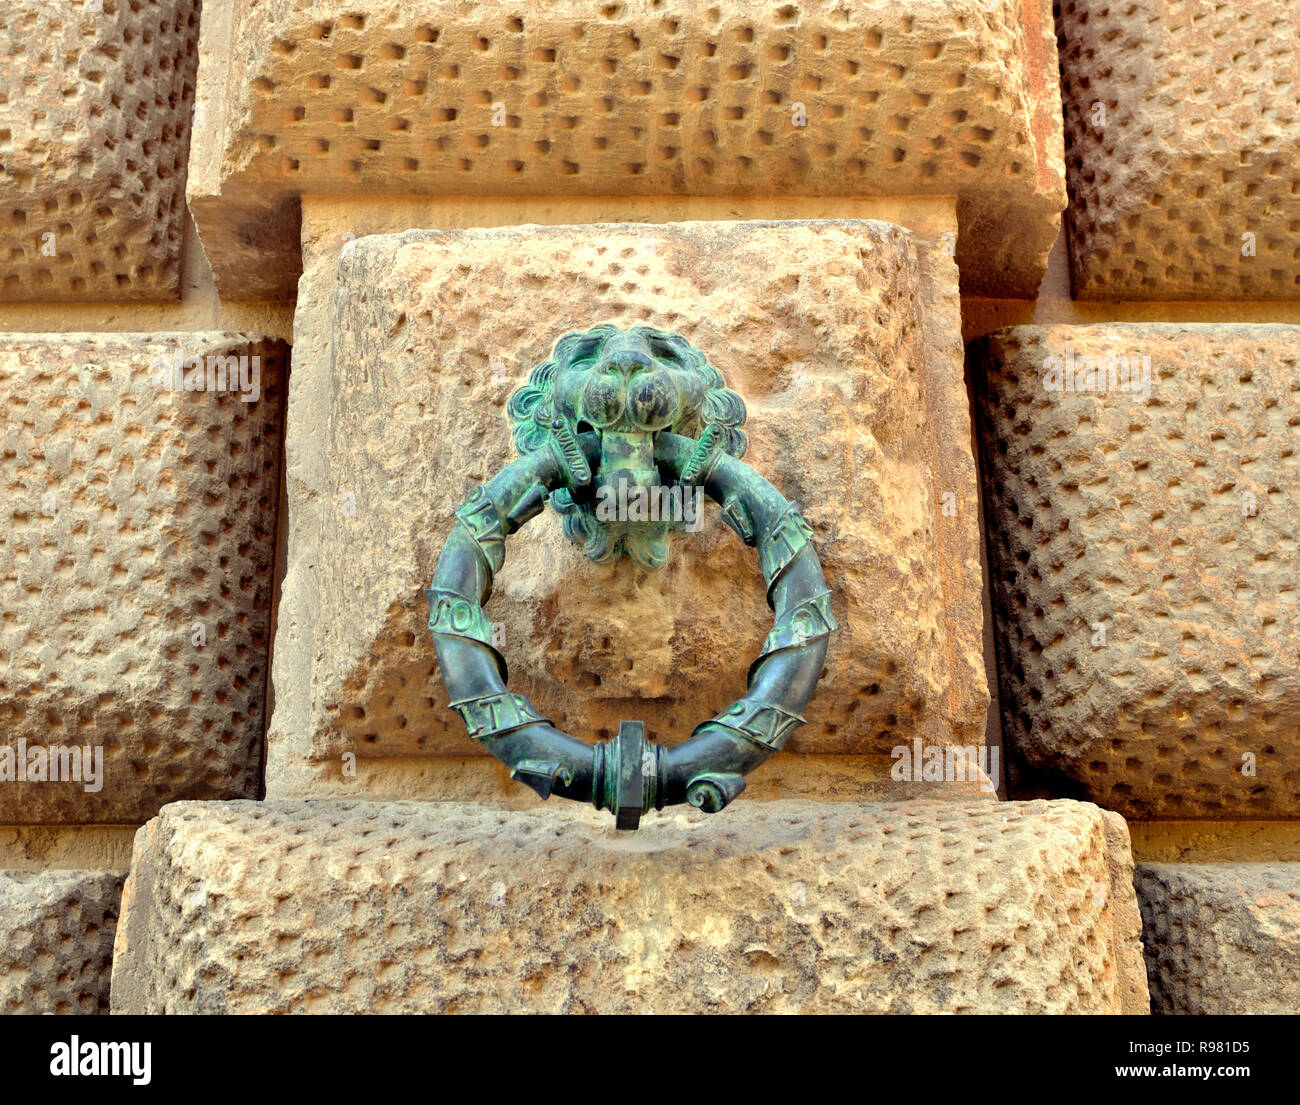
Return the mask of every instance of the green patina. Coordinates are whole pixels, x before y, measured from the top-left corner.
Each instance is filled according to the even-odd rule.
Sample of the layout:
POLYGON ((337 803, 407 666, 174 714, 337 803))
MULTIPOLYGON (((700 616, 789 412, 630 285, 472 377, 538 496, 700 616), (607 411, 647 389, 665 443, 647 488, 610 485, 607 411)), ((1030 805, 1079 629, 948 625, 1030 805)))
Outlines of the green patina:
POLYGON ((618 828, 635 829, 643 812, 682 802, 716 813, 744 789, 744 775, 782 747, 798 724, 820 677, 829 635, 837 626, 808 523, 770 484, 740 460, 746 448, 744 403, 700 351, 680 336, 642 325, 627 331, 605 324, 563 336, 508 404, 520 458, 473 492, 458 512, 429 589, 430 627, 445 683, 468 732, 544 798, 554 794, 590 802, 615 814, 618 828), (670 531, 697 528, 698 514, 686 505, 703 492, 722 506, 721 518, 749 545, 755 546, 776 621, 749 673, 747 693, 672 747, 650 743, 640 722, 624 722, 615 739, 592 746, 556 729, 524 697, 506 690, 506 661, 495 646, 484 608, 504 559, 506 538, 550 504, 563 518, 564 530, 596 562, 626 555, 652 570, 666 563, 670 531))

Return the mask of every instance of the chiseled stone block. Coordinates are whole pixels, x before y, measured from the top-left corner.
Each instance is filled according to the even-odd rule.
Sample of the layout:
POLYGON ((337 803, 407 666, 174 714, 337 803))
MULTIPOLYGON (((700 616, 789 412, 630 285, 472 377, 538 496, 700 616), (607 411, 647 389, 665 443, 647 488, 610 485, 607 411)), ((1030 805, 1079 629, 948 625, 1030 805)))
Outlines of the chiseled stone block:
POLYGON ((198 57, 199 7, 197 0, 59 0, 7 0, 0 12, 0 302, 35 300, 165 300, 179 297, 187 161, 198 57))
POLYGON ((112 952, 124 873, 77 870, 54 870, 42 872, 0 871, 0 1014, 35 1014, 54 1013, 91 1014, 108 1012, 112 952))
POLYGON ((1060 0, 1059 13, 1067 172, 1071 200, 1067 218, 1075 297, 1083 299, 1185 300, 1189 299, 1300 300, 1300 52, 1300 7, 1261 0, 1148 0, 1127 5, 1104 0, 1060 0))
POLYGON ((1300 616, 1295 489, 1300 460, 1300 326, 1104 324, 1092 326, 1017 327, 996 332, 978 349, 980 429, 1005 739, 1025 763, 1056 793, 1084 797, 1137 818, 1234 817, 1276 818, 1300 816, 1300 616))
POLYGON ((197 129, 188 198, 219 287, 226 296, 287 297, 295 286, 299 196, 536 195, 891 195, 958 196, 961 232, 955 246, 965 289, 1031 298, 1039 285, 1066 200, 1055 37, 1049 0, 875 0, 848 4, 818 0, 782 5, 725 0, 702 6, 634 0, 595 5, 583 0, 427 0, 361 5, 345 0, 236 2, 204 14, 198 101, 213 125, 197 129))
POLYGON ((1300 1007, 1300 862, 1274 863, 1162 863, 1137 865, 1135 881, 1143 923, 1143 940, 1153 1012, 1167 1014, 1294 1014, 1300 1007))
MULTIPOLYGON (((451 710, 436 668, 424 591, 458 505, 514 455, 504 404, 563 333, 604 321, 651 324, 681 333, 706 353, 748 405, 749 463, 799 506, 813 528, 841 630, 832 637, 826 673, 792 751, 884 755, 918 737, 930 745, 981 747, 988 699, 982 654, 976 488, 957 328, 954 265, 890 223, 844 221, 531 227, 368 236, 343 250, 334 300, 332 354, 296 365, 287 440, 291 508, 288 564, 278 622, 275 713, 269 731, 268 793, 285 796, 283 774, 295 763, 340 761, 340 757, 474 756, 482 753, 451 710)), ((745 674, 772 622, 756 557, 708 506, 699 532, 677 535, 664 571, 652 574, 629 561, 592 565, 549 509, 509 539, 488 615, 501 625, 511 684, 560 727, 585 739, 611 736, 624 718, 642 718, 652 739, 675 743, 745 690, 745 674)))
POLYGON ((413 1012, 1146 1012, 1148 1003, 1126 828, 1119 817, 1077 802, 849 804, 741 800, 718 815, 677 812, 651 816, 633 837, 615 832, 611 818, 568 802, 523 814, 454 803, 292 802, 179 803, 168 807, 138 833, 115 951, 112 997, 114 1013, 413 1012))
POLYGON ((153 815, 163 803, 180 798, 255 797, 259 790, 286 345, 246 333, 6 335, 0 343, 0 480, 5 502, 0 562, 0 824, 132 823, 153 815))

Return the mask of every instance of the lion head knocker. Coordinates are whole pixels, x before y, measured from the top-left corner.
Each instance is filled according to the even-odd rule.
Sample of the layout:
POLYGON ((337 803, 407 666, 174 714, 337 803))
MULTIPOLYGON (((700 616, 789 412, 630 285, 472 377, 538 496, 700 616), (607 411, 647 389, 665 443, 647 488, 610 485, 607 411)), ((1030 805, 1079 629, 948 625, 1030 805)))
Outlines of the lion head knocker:
POLYGON ((564 518, 564 534, 581 543, 588 558, 601 563, 625 554, 647 568, 660 569, 668 556, 667 533, 690 522, 691 508, 679 492, 677 500, 648 494, 662 489, 654 459, 654 438, 662 430, 701 441, 701 461, 676 484, 680 492, 690 491, 711 454, 721 452, 739 459, 746 451, 745 406, 739 395, 725 387, 722 374, 685 338, 644 325, 625 331, 609 323, 568 335, 557 341, 552 357, 534 369, 527 384, 513 394, 507 410, 514 423, 513 439, 521 455, 555 447, 565 460, 576 487, 553 490, 548 501, 564 518), (578 434, 590 431, 600 434, 601 455, 595 480, 575 441, 578 434), (629 497, 649 504, 652 517, 638 518, 636 510, 609 509, 610 504, 625 504, 629 497))
POLYGON ((816 688, 835 621, 810 528, 795 506, 739 459, 746 450, 745 405, 703 353, 680 336, 643 325, 625 331, 609 323, 560 337, 550 358, 535 368, 507 406, 520 457, 471 494, 459 510, 428 590, 431 632, 446 687, 467 731, 544 799, 554 793, 613 811, 618 829, 636 829, 644 812, 684 801, 711 813, 722 809, 745 789, 744 775, 784 746, 816 688), (647 741, 642 722, 624 722, 614 739, 592 746, 554 728, 524 696, 506 690, 506 660, 497 649, 484 608, 505 555, 505 539, 550 504, 563 516, 565 532, 596 562, 626 554, 648 569, 665 564, 670 529, 693 528, 685 496, 706 493, 721 505, 721 519, 756 549, 776 620, 749 672, 747 694, 697 727, 688 740, 671 747, 647 741))

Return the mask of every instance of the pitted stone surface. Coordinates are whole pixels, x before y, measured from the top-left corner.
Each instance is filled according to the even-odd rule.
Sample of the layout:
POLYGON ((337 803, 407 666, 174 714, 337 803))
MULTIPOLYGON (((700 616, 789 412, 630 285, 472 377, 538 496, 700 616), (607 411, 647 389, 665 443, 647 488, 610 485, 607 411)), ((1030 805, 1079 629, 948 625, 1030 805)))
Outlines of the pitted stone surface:
POLYGON ((1108 325, 1021 327, 995 332, 974 355, 982 364, 980 417, 1005 740, 1055 793, 1071 793, 1139 818, 1300 816, 1300 617, 1295 492, 1300 440, 1300 326, 1108 325), (1150 396, 1117 391, 1047 390, 1058 366, 1047 358, 1073 359, 1075 385, 1090 383, 1082 357, 1149 357, 1150 396))
POLYGON ((197 132, 189 201, 223 295, 253 280, 263 294, 291 291, 295 273, 272 255, 291 253, 297 243, 296 195, 577 195, 958 195, 961 227, 956 249, 964 283, 986 294, 1034 296, 1065 204, 1058 78, 1050 0, 877 0, 767 5, 731 0, 700 6, 629 0, 617 3, 435 0, 358 6, 345 0, 238 2, 204 18, 199 98, 215 125, 197 132))
POLYGON ((112 1010, 119 1013, 402 1012, 1147 1012, 1127 831, 1118 816, 1074 802, 860 805, 740 801, 720 814, 653 814, 635 835, 616 833, 611 820, 569 802, 524 814, 450 803, 233 802, 172 804, 139 832, 115 950, 112 1010))
MULTIPOLYGON (((917 737, 936 745, 981 746, 987 703, 981 639, 976 491, 960 359, 952 262, 888 223, 699 223, 433 232, 364 237, 346 248, 339 262, 331 356, 297 364, 289 421, 290 557, 278 619, 275 713, 269 733, 268 793, 281 795, 282 773, 293 761, 340 762, 340 756, 471 756, 483 753, 451 711, 437 671, 423 594, 458 504, 513 457, 504 403, 565 330, 605 321, 655 324, 681 333, 708 354, 749 406, 750 464, 804 510, 833 590, 838 621, 822 683, 792 750, 883 755, 917 737)), ((641 718, 653 739, 673 744, 745 691, 745 672, 772 623, 756 559, 708 505, 700 532, 678 535, 664 572, 649 573, 628 561, 594 566, 563 535, 550 509, 511 537, 487 614, 502 626, 511 688, 580 739, 609 738, 624 718, 641 718)))
POLYGON ((1295 1014, 1300 1007, 1300 863, 1166 863, 1137 865, 1135 881, 1143 923, 1143 940, 1154 1014, 1295 1014))
POLYGON ((0 459, 5 515, 0 541, 0 824, 131 823, 152 816, 162 804, 181 797, 256 797, 259 785, 278 483, 285 344, 248 334, 212 333, 6 335, 0 345, 0 399, 5 409, 0 459), (237 391, 162 390, 155 358, 174 360, 178 351, 217 367, 210 358, 246 358, 250 403, 237 391), (101 784, 65 780, 72 750, 102 748, 101 784), (18 761, 61 747, 60 782, 18 773, 18 761))
POLYGON ((198 57, 199 3, 193 0, 101 0, 97 9, 83 0, 7 0, 0 12, 0 301, 47 300, 164 300, 179 296, 187 156, 198 57))
POLYGON ((1089 299, 1300 299, 1300 52, 1300 7, 1261 0, 1147 0, 1139 4, 1116 4, 1106 0, 1063 0, 1058 6, 1070 205, 1068 219, 1075 297, 1089 299))
POLYGON ((59 870, 42 872, 0 871, 0 1014, 91 1014, 108 1012, 112 952, 124 873, 59 870))

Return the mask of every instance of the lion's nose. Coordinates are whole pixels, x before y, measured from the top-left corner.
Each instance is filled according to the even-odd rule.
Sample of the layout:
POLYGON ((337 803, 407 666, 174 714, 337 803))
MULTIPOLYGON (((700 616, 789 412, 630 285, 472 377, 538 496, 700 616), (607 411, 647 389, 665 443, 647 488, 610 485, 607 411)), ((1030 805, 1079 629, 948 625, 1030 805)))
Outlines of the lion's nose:
POLYGON ((603 360, 598 367, 601 371, 612 374, 617 373, 627 380, 636 372, 653 367, 653 359, 647 354, 634 350, 623 350, 603 360))

